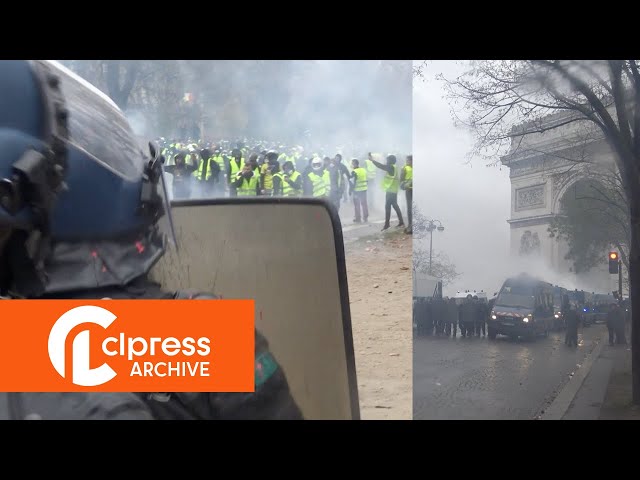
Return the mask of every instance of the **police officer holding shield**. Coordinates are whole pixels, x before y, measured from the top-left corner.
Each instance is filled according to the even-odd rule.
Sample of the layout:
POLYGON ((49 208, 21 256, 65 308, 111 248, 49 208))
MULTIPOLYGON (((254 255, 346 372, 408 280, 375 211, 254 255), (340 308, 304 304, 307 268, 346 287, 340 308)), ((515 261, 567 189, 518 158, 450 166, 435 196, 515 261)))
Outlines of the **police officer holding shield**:
MULTIPOLYGON (((0 179, 0 234, 2 258, 0 294, 10 298, 50 299, 164 299, 217 298, 208 292, 167 291, 146 276, 164 253, 171 224, 170 209, 165 190, 162 165, 163 159, 151 144, 148 154, 141 151, 126 119, 114 103, 99 91, 57 63, 41 61, 2 61, 0 65, 0 179)), ((256 377, 255 393, 71 394, 1 394, 0 418, 42 418, 241 419, 301 419, 302 415, 290 393, 286 376, 271 353, 266 339, 256 330, 256 368, 269 374, 256 377)))

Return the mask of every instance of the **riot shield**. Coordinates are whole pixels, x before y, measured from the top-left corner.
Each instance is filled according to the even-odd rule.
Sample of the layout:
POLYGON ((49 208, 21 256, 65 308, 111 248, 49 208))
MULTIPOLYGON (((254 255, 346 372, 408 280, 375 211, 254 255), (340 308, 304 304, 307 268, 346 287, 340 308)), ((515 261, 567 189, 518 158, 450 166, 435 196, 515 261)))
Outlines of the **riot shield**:
POLYGON ((152 278, 168 289, 192 288, 217 294, 227 299, 255 299, 256 326, 266 337, 273 353, 282 366, 292 393, 306 419, 360 419, 345 262, 341 225, 336 213, 325 201, 311 199, 263 198, 258 197, 172 201, 172 213, 178 248, 172 247, 152 270, 152 278))

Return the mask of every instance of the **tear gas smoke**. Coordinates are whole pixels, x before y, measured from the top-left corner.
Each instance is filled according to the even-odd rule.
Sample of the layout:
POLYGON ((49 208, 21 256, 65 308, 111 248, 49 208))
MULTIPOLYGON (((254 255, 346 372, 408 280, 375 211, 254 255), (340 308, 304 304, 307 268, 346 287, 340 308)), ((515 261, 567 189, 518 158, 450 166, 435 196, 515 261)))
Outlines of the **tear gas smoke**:
MULTIPOLYGON (((247 146, 266 145, 277 150, 300 144, 304 149, 303 157, 314 153, 331 157, 341 152, 345 164, 349 166, 351 158, 366 159, 368 152, 380 152, 383 163, 385 154, 395 154, 401 167, 406 156, 412 152, 412 66, 410 61, 335 61, 291 60, 282 61, 248 60, 203 61, 193 60, 140 60, 119 63, 118 91, 122 89, 132 68, 136 70, 136 80, 123 108, 138 138, 156 139, 162 137, 180 142, 203 140, 207 142, 228 141, 227 148, 241 139, 247 146)), ((67 60, 70 67, 108 94, 110 87, 104 74, 104 61, 67 60)), ((377 181, 371 194, 378 209, 385 204, 381 186, 377 181)))
POLYGON ((155 138, 155 129, 142 112, 136 111, 124 111, 125 116, 131 127, 134 134, 138 137, 146 138, 150 140, 155 138))
MULTIPOLYGON (((414 201, 428 219, 440 219, 446 231, 433 233, 433 250, 447 255, 461 275, 443 290, 445 295, 453 295, 459 290, 484 290, 489 295, 497 292, 506 278, 525 272, 542 280, 570 289, 607 292, 608 278, 594 273, 593 278, 577 280, 574 272, 558 273, 540 258, 533 255, 522 257, 518 255, 518 244, 512 257, 510 243, 519 239, 510 239, 511 227, 507 221, 511 216, 512 189, 507 168, 498 166, 486 168, 481 160, 473 158, 469 164, 467 155, 472 149, 475 140, 470 133, 454 126, 447 100, 442 98, 442 83, 434 78, 436 73, 442 73, 449 78, 455 78, 467 69, 467 65, 434 60, 425 69, 429 82, 417 79, 414 86, 414 122, 415 154, 426 166, 415 171, 417 185, 414 201)), ((546 229, 540 229, 538 233, 542 252, 556 239, 547 238, 546 229)), ((429 251, 429 235, 422 239, 415 239, 422 250, 429 251)))
POLYGON ((410 61, 302 61, 181 61, 180 66, 186 89, 195 94, 195 98, 208 121, 203 136, 213 140, 243 136, 276 140, 292 144, 300 144, 309 149, 328 149, 327 154, 335 154, 340 146, 344 155, 362 158, 370 151, 406 154, 411 153, 412 86, 410 61))

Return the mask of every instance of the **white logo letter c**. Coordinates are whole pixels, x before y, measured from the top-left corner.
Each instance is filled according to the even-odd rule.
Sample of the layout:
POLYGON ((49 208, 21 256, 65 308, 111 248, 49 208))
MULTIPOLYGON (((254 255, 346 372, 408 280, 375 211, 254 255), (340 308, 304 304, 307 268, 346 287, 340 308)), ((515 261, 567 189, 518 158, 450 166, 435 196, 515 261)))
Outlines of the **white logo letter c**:
MULTIPOLYGON (((48 341, 48 353, 53 366, 60 375, 65 379, 65 346, 67 337, 72 329, 84 323, 94 323, 106 329, 117 317, 109 311, 103 308, 95 306, 81 306, 70 310, 61 316, 52 327, 48 341)), ((116 372, 105 363, 94 369, 90 368, 90 352, 89 331, 85 330, 79 333, 73 340, 72 353, 72 383, 81 386, 95 386, 103 384, 111 380, 116 376, 116 372)))

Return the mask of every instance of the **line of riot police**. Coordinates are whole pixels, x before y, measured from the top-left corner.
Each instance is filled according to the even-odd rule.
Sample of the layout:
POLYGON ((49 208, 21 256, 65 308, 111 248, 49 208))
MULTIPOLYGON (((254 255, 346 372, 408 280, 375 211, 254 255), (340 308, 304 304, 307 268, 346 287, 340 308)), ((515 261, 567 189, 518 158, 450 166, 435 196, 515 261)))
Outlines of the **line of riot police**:
POLYGON ((487 300, 469 292, 464 298, 452 298, 422 297, 414 298, 413 320, 416 336, 432 336, 457 338, 459 328, 461 337, 484 337, 486 333, 486 326, 490 308, 487 300))

